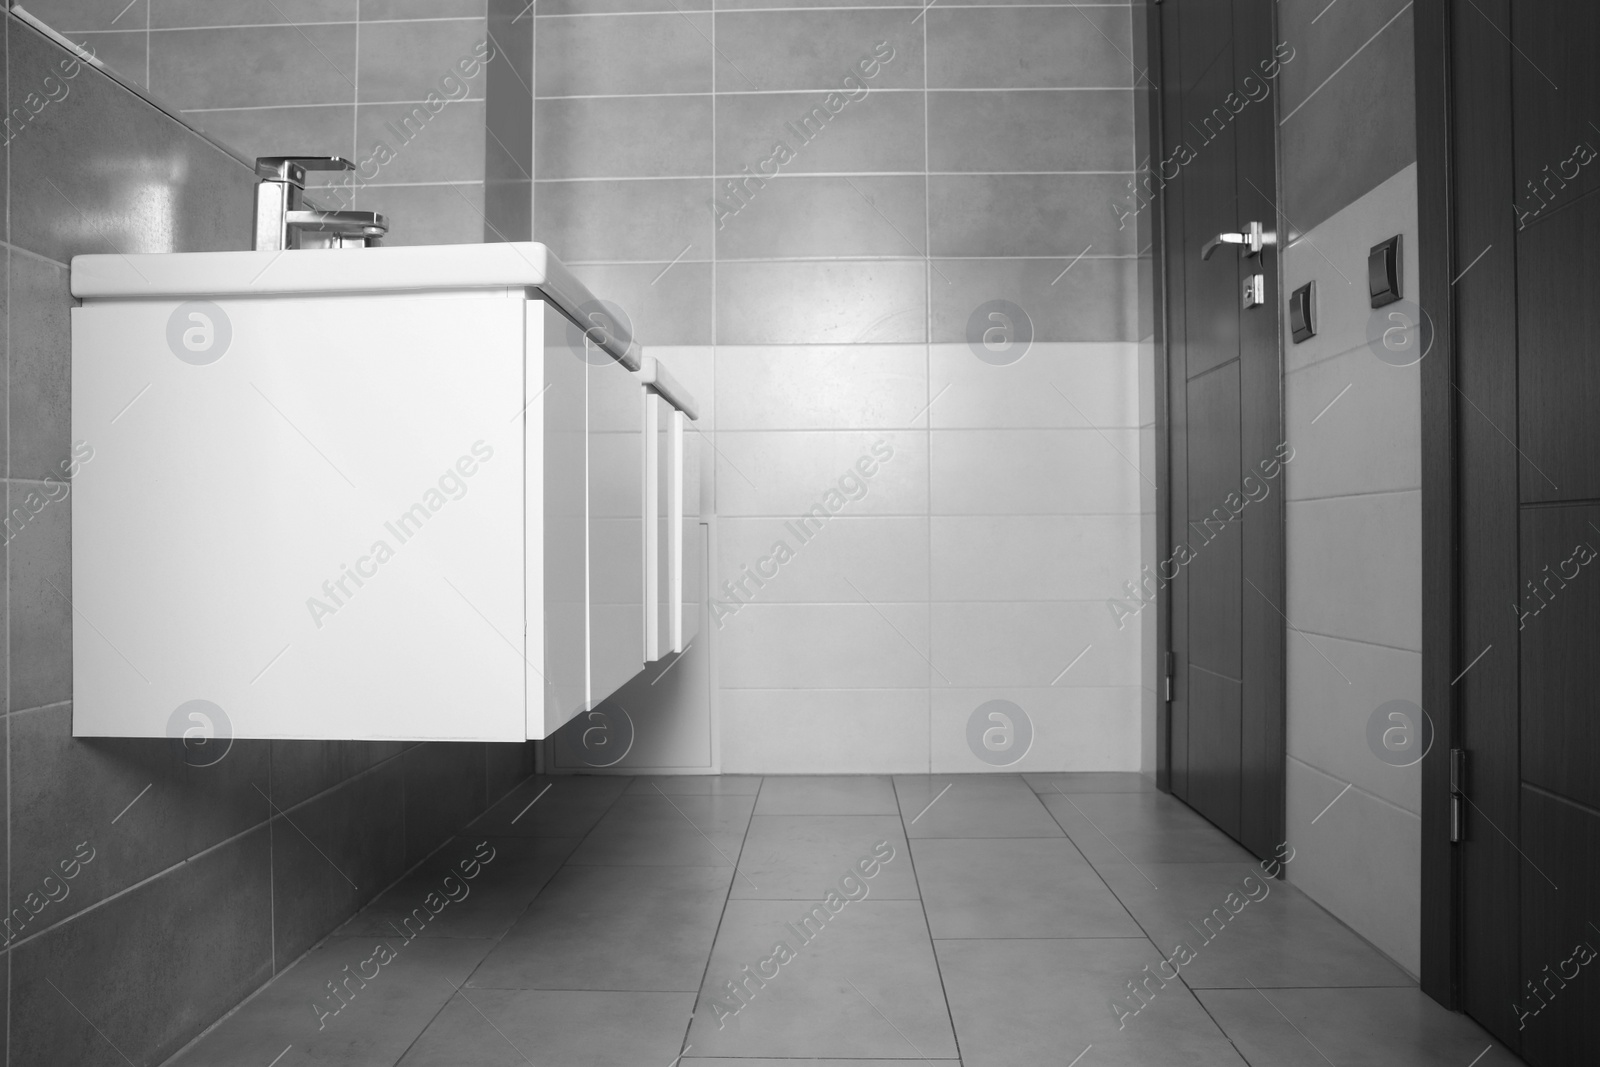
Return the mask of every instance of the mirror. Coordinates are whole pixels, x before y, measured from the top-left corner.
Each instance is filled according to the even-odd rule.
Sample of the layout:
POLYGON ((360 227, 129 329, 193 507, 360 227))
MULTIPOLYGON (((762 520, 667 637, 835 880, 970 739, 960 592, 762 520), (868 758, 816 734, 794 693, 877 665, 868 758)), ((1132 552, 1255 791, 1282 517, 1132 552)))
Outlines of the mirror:
POLYGON ((307 195, 319 208, 381 210, 396 223, 388 244, 422 244, 531 239, 533 15, 524 0, 29 0, 11 5, 12 12, 89 53, 105 72, 246 161, 268 155, 338 155, 357 164, 353 173, 316 175, 307 195))

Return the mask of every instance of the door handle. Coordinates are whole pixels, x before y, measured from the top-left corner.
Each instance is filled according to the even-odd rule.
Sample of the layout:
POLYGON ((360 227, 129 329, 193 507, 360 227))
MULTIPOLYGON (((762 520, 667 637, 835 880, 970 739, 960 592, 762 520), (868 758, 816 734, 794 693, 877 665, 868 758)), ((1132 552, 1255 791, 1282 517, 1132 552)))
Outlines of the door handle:
POLYGON ((1224 245, 1238 245, 1246 249, 1246 256, 1256 256, 1266 247, 1275 244, 1275 234, 1264 230, 1262 223, 1253 221, 1247 224, 1243 232, 1227 232, 1219 234, 1203 245, 1202 260, 1209 260, 1217 249, 1224 245))

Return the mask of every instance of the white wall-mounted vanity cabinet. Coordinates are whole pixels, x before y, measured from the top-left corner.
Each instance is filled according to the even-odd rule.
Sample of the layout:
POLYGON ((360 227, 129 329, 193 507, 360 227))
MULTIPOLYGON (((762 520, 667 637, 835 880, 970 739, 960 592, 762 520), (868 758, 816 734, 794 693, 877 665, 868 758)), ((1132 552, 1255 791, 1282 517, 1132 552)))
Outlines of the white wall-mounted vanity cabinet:
POLYGON ((179 737, 203 715, 220 734, 241 738, 492 740, 542 738, 637 675, 649 657, 647 603, 657 628, 673 629, 646 579, 682 564, 646 558, 649 485, 664 481, 668 498, 682 494, 682 475, 659 465, 646 402, 664 403, 669 427, 694 405, 679 389, 676 408, 641 379, 638 347, 578 326, 596 301, 541 244, 76 257, 73 268, 72 436, 86 455, 73 480, 73 589, 74 619, 74 731, 77 736, 179 737))

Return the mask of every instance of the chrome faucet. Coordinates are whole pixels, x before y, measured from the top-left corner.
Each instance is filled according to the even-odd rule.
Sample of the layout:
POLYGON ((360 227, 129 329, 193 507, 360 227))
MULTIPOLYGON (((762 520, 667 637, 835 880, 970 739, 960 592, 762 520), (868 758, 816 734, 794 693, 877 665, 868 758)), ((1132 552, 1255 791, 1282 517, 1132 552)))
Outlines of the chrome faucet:
POLYGON ((340 157, 263 157, 256 160, 256 172, 260 180, 256 192, 253 248, 257 250, 360 248, 377 246, 388 231, 388 220, 380 213, 349 210, 324 211, 309 207, 303 202, 307 171, 354 171, 354 164, 340 157))

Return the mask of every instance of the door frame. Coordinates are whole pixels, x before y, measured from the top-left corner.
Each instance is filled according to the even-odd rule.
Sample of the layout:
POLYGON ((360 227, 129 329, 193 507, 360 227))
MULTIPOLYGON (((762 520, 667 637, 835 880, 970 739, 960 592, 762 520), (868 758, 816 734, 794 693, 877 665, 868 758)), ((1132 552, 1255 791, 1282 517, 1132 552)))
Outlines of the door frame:
POLYGON ((1459 1001, 1459 912, 1460 872, 1450 838, 1450 753, 1460 738, 1459 708, 1453 682, 1459 672, 1459 589, 1460 575, 1458 487, 1460 475, 1457 410, 1453 395, 1457 381, 1456 322, 1452 268, 1456 257, 1453 154, 1453 92, 1451 0, 1414 0, 1418 172, 1420 305, 1431 310, 1434 331, 1433 348, 1421 362, 1422 703, 1434 723, 1433 743, 1422 759, 1421 816, 1421 987, 1446 1008, 1456 1009, 1459 1001))
MULTIPOLYGON (((1156 559, 1167 560, 1173 555, 1172 522, 1170 350, 1171 293, 1166 283, 1167 185, 1162 185, 1152 198, 1148 212, 1151 260, 1148 296, 1154 353, 1153 386, 1156 485, 1156 559)), ((1158 75, 1146 97, 1146 109, 1135 121, 1142 122, 1147 137, 1139 147, 1146 156, 1134 178, 1138 182, 1153 160, 1165 158, 1165 59, 1162 0, 1135 0, 1133 14, 1135 66, 1158 75)), ((1170 584, 1158 584, 1155 660, 1156 700, 1155 731, 1157 789, 1172 794, 1172 706, 1167 696, 1176 683, 1169 672, 1172 647, 1172 596, 1170 584)), ((1276 732, 1271 745, 1277 769, 1276 786, 1275 839, 1284 840, 1287 832, 1287 762, 1288 626, 1277 626, 1278 651, 1276 732)), ((1273 309, 1279 363, 1277 407, 1280 438, 1285 437, 1283 318, 1285 312, 1281 246, 1276 254, 1273 309)), ((1277 607, 1287 612, 1287 559, 1286 508, 1279 504, 1274 592, 1281 600, 1277 607)), ((1274 194, 1281 202, 1283 179, 1275 93, 1273 128, 1274 194)), ((1276 233, 1286 233, 1285 222, 1275 202, 1271 221, 1276 233)), ((1275 4, 1272 8, 1271 40, 1279 39, 1275 4)))

